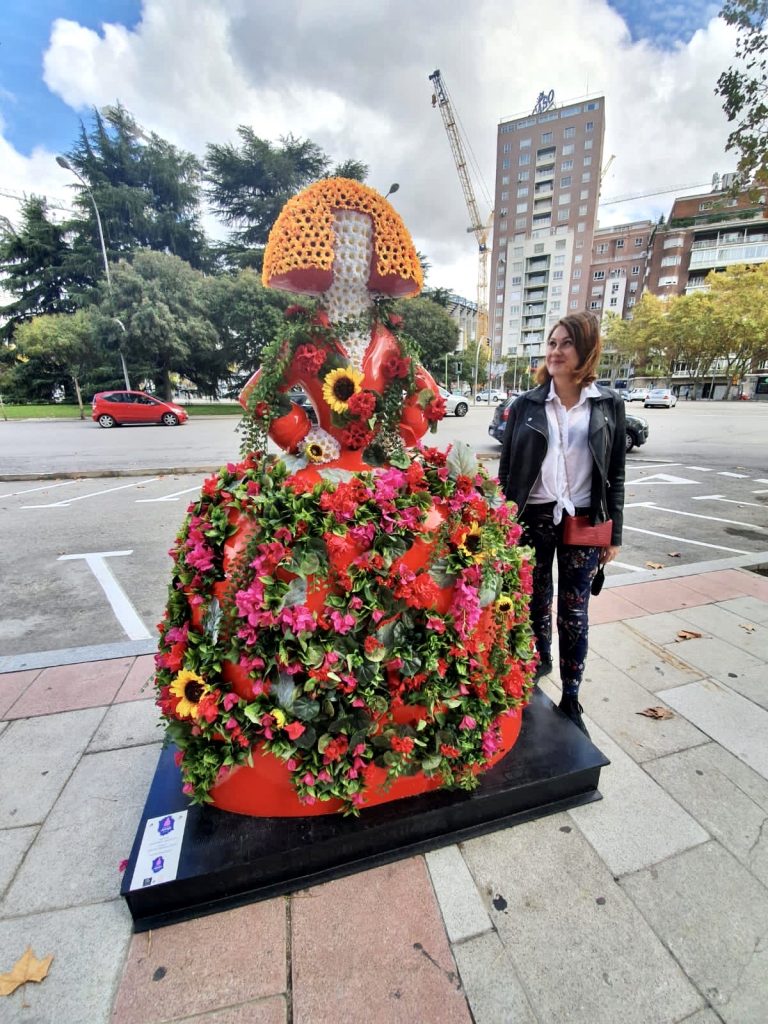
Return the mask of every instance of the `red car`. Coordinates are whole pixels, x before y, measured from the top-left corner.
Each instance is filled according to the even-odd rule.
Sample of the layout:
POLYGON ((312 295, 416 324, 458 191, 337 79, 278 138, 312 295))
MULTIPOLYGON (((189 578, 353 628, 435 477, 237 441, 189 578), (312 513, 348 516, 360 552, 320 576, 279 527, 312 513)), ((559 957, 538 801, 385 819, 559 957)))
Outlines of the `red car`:
POLYGON ((143 392, 121 390, 100 392, 94 395, 92 402, 92 418, 103 428, 110 428, 116 425, 151 423, 174 426, 187 421, 189 415, 183 408, 175 404, 163 401, 143 392))

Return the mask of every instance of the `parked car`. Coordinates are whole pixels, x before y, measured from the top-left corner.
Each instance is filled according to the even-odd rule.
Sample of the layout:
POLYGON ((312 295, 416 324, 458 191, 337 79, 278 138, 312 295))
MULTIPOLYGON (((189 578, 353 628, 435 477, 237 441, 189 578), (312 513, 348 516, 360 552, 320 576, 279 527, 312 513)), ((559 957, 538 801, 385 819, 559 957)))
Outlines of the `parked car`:
POLYGON ((468 411, 468 403, 465 397, 461 394, 449 392, 443 387, 438 385, 438 389, 440 394, 446 402, 446 406, 447 414, 462 417, 466 415, 468 411))
MULTIPOLYGON (((635 447, 639 447, 646 443, 649 435, 649 428, 647 420, 627 413, 626 418, 626 452, 630 451, 635 447)), ((514 396, 496 408, 487 432, 500 443, 502 443, 510 409, 518 396, 514 396)))
POLYGON ((624 398, 626 402, 641 401, 645 401, 645 400, 649 393, 649 389, 644 387, 637 387, 639 388, 634 388, 624 393, 624 398))
POLYGON ((151 423, 174 426, 187 421, 188 415, 185 409, 178 405, 158 399, 144 392, 123 390, 99 392, 92 398, 92 418, 103 428, 110 428, 117 425, 151 423))
POLYGON ((302 388, 293 388, 286 394, 290 401, 301 407, 306 413, 309 419, 312 424, 317 424, 318 420, 314 407, 307 393, 302 388))
POLYGON ((674 407, 677 403, 677 398, 673 392, 669 389, 663 388, 657 388, 650 391, 644 400, 644 408, 660 407, 669 408, 674 407))
POLYGON ((497 406, 495 410, 490 424, 488 428, 489 435, 494 438, 500 443, 503 441, 503 437, 509 415, 510 409, 518 396, 515 395, 497 406))
POLYGON ((629 452, 635 447, 639 447, 646 443, 649 435, 649 426, 647 420, 627 413, 626 418, 626 451, 629 452))
POLYGON ((495 390, 485 390, 477 393, 476 398, 476 402, 482 402, 497 403, 505 401, 506 397, 505 393, 495 390))

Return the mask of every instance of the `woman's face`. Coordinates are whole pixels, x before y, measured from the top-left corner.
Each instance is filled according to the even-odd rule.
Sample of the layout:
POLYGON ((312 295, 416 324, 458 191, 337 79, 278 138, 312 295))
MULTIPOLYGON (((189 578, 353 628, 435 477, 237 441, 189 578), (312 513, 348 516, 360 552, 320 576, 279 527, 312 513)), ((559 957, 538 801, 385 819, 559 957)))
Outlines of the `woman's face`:
POLYGON ((576 347, 566 327, 562 325, 558 325, 549 337, 546 348, 546 366, 551 377, 555 379, 569 379, 573 377, 579 366, 580 361, 576 347))

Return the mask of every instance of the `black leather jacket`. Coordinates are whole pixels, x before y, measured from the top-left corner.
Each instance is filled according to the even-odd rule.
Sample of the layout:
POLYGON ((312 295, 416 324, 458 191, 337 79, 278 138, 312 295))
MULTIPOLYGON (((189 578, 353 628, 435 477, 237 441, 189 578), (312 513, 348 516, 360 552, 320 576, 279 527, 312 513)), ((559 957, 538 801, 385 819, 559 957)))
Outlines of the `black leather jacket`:
MULTIPOLYGON (((589 445, 593 458, 593 467, 590 508, 590 520, 593 525, 609 518, 613 520, 611 545, 620 546, 622 539, 626 443, 625 408, 623 399, 611 389, 598 386, 601 395, 589 399, 590 409, 589 445)), ((547 383, 521 395, 511 406, 503 440, 499 474, 500 483, 507 499, 516 502, 519 512, 523 511, 542 466, 548 447, 548 429, 545 402, 551 386, 547 383)))

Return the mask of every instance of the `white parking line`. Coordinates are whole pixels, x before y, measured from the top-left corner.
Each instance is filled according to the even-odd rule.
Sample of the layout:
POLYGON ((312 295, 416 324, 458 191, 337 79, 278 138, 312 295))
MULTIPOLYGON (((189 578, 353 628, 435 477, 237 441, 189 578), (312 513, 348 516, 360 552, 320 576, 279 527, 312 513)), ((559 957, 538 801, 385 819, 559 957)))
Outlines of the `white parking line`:
POLYGON ((652 483, 661 483, 677 485, 692 485, 700 482, 673 475, 661 473, 657 473, 650 476, 637 478, 625 481, 627 485, 636 486, 652 483))
POLYGON ((690 470, 702 472, 706 473, 715 471, 710 467, 690 466, 686 466, 685 469, 690 470))
POLYGON ((739 506, 743 506, 765 508, 763 504, 759 503, 755 503, 734 499, 728 499, 721 495, 713 494, 714 495, 692 496, 690 500, 711 500, 735 504, 739 506))
POLYGON ((653 502, 647 502, 633 507, 645 507, 677 515, 695 518, 753 529, 759 532, 765 532, 765 528, 750 523, 701 514, 672 509, 660 506, 653 502))
POLYGON ((179 496, 193 492, 198 492, 200 489, 199 485, 194 487, 183 490, 161 497, 149 499, 136 499, 136 503, 146 503, 172 501, 178 501, 179 496))
POLYGON ((748 474, 739 473, 727 471, 719 471, 717 475, 722 475, 728 477, 740 479, 748 479, 748 474))
POLYGON ((132 550, 99 552, 65 555, 58 557, 59 561, 84 559, 104 592, 116 617, 130 640, 148 639, 152 636, 144 624, 130 600, 121 587, 105 560, 110 557, 126 556, 132 554, 132 550))
POLYGON ((56 508, 67 507, 74 502, 129 488, 141 486, 161 479, 157 477, 136 482, 85 494, 58 502, 54 503, 35 505, 21 506, 22 509, 43 508, 56 508))
POLYGON ((612 567, 620 568, 634 572, 642 572, 647 571, 642 567, 641 567, 622 562, 617 560, 614 560, 609 563, 612 567))
POLYGON ((678 543, 691 545, 738 554, 749 554, 749 552, 741 549, 736 549, 719 545, 710 544, 676 536, 625 525, 623 530, 674 541, 678 543))
POLYGON ((38 487, 31 488, 19 491, 11 492, 0 495, 0 498, 12 497, 43 490, 48 490, 67 485, 71 485, 80 481, 73 479, 71 480, 67 480, 57 483, 53 483, 38 487))

